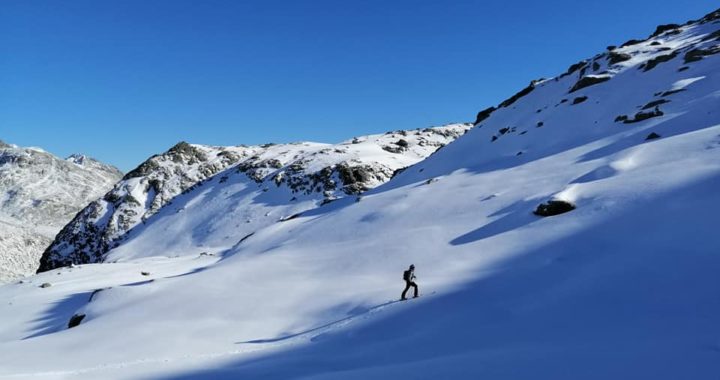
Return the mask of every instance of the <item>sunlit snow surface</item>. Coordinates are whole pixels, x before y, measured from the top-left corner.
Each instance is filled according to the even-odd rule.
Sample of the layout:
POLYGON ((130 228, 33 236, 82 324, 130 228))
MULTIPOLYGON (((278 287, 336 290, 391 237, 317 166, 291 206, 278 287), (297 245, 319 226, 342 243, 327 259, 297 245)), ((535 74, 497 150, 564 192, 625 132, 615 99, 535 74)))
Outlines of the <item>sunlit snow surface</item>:
POLYGON ((543 81, 527 96, 497 111, 460 139, 365 195, 345 198, 263 228, 250 237, 234 232, 233 223, 245 223, 242 202, 271 200, 247 197, 245 188, 232 181, 211 180, 179 198, 172 209, 158 213, 133 239, 109 253, 110 263, 64 268, 34 276, 24 283, 0 286, 0 375, 5 378, 260 379, 441 379, 445 378, 492 379, 715 379, 720 373, 720 239, 717 224, 720 207, 720 54, 685 65, 683 55, 689 48, 716 46, 717 40, 700 41, 719 26, 710 22, 621 49, 634 58, 609 68, 602 56, 597 72, 608 71, 613 79, 567 94, 580 73, 543 81), (662 116, 631 124, 613 121, 620 115, 635 115, 641 107, 680 85, 686 90, 666 96, 662 116), (399 303, 402 270, 415 263, 422 297, 399 303), (577 205, 577 210, 544 219, 531 214, 538 204, 554 197, 577 205), (644 73, 637 66, 665 53, 664 46, 682 50, 676 57, 644 73), (208 242, 208 253, 181 251, 189 242, 208 242), (78 312, 87 315, 78 327, 65 329, 69 318, 78 312), (586 101, 573 105, 573 97, 588 96, 586 101), (662 137, 645 140, 652 131, 662 137), (173 252, 163 256, 157 247, 173 252))

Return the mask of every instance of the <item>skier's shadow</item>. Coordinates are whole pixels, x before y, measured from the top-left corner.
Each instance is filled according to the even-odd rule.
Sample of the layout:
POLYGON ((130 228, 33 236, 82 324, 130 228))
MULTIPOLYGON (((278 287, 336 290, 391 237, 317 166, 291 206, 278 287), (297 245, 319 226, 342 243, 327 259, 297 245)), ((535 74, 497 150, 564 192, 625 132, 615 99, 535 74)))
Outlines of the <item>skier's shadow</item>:
POLYGON ((268 339, 259 339, 239 342, 235 342, 235 344, 254 344, 273 343, 285 341, 297 337, 317 332, 334 326, 343 324, 345 322, 349 322, 359 316, 367 314, 395 303, 404 302, 400 300, 393 300, 367 308, 357 308, 350 312, 349 316, 311 329, 296 333, 268 339))

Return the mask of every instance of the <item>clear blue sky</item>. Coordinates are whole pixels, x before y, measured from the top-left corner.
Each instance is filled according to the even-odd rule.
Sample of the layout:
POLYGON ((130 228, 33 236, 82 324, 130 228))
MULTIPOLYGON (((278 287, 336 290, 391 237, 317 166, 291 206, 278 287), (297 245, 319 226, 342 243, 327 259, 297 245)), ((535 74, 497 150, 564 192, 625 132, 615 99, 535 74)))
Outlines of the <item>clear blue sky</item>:
POLYGON ((3 0, 0 13, 0 139, 23 146, 39 146, 61 156, 80 151, 129 171, 150 155, 160 153, 178 141, 218 145, 251 144, 305 140, 337 142, 356 135, 474 120, 475 113, 508 97, 535 78, 553 76, 565 70, 572 63, 605 50, 606 46, 649 35, 657 24, 695 20, 719 6, 714 0, 679 1, 619 0, 589 1, 390 1, 329 1, 151 0, 79 1, 3 0))

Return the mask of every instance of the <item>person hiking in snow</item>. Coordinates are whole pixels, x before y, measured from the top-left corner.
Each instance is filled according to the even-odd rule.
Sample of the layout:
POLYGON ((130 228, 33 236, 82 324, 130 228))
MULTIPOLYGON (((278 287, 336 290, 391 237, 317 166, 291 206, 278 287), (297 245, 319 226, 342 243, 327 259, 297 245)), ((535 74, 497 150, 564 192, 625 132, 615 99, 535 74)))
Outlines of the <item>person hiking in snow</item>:
POLYGON ((415 269, 414 265, 410 265, 408 270, 404 271, 403 275, 403 279, 404 279, 406 283, 406 287, 402 293, 401 300, 406 300, 406 294, 408 290, 412 287, 414 288, 414 298, 418 298, 418 285, 413 281, 417 278, 414 274, 414 269, 415 269))

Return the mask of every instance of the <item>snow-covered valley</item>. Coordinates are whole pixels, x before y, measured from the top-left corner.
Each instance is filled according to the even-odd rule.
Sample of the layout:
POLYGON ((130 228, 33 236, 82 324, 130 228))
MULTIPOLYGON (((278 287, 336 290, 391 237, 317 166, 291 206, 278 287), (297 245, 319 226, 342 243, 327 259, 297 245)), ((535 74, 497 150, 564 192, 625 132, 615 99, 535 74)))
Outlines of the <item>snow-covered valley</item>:
MULTIPOLYGON (((225 379, 358 379, 377 378, 606 379, 610 378, 715 379, 720 373, 720 276, 720 240, 716 229, 720 205, 720 9, 693 23, 661 27, 647 40, 630 42, 575 65, 558 77, 536 81, 515 96, 478 114, 476 127, 432 155, 424 154, 398 165, 366 192, 346 191, 340 172, 327 173, 334 186, 327 189, 287 180, 296 152, 270 166, 261 156, 245 167, 239 159, 222 165, 193 185, 177 186, 160 207, 152 206, 159 187, 150 185, 153 175, 128 176, 96 210, 125 209, 131 194, 137 209, 117 220, 100 211, 66 228, 42 273, 0 288, 0 378, 225 379), (123 234, 78 248, 71 236, 108 230, 109 221, 126 221, 123 234), (421 298, 400 303, 401 273, 410 264, 416 265, 421 298), (550 199, 574 205, 573 211, 544 218, 532 213, 550 199)), ((344 157, 303 171, 315 173, 349 159, 344 157)), ((303 145, 302 150, 315 153, 327 148, 303 145)), ((182 153, 178 160, 185 166, 192 155, 182 153)), ((407 148, 420 145, 407 136, 407 148)))

